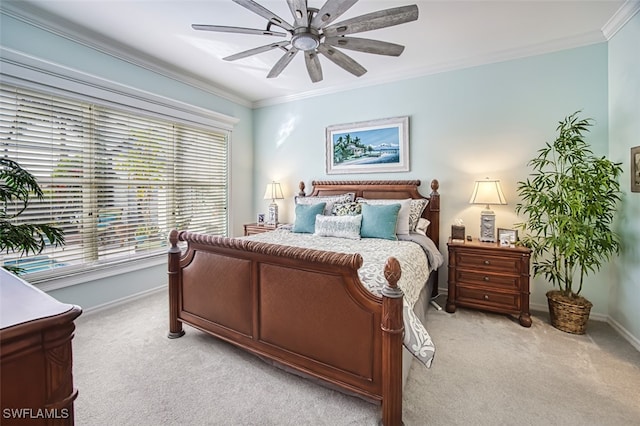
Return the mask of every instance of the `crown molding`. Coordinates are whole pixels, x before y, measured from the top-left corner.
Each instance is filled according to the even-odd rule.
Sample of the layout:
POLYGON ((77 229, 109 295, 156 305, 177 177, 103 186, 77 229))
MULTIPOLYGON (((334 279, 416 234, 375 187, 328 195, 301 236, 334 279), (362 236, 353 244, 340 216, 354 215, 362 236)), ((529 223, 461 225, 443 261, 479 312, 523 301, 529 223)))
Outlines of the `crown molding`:
POLYGON ((607 41, 611 39, 632 17, 640 11, 640 1, 636 0, 627 0, 613 15, 602 28, 602 33, 607 41))
POLYGON ((18 6, 13 3, 5 2, 0 4, 0 12, 27 24, 43 30, 117 59, 147 70, 213 95, 220 97, 243 106, 251 108, 252 104, 249 100, 237 94, 203 80, 183 69, 167 64, 115 41, 96 34, 89 30, 67 21, 63 23, 42 17, 33 6, 23 3, 18 6))

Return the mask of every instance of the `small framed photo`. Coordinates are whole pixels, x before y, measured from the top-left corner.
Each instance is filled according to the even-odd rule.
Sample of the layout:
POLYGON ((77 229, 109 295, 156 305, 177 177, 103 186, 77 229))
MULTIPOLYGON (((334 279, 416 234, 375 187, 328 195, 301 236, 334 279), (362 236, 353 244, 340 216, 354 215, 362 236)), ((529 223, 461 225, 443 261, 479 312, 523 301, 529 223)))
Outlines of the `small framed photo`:
POLYGON ((518 234, 517 230, 512 229, 498 228, 497 230, 498 238, 500 245, 507 246, 514 244, 518 241, 518 234))
POLYGON ((631 148, 631 165, 630 169, 631 173, 631 192, 640 192, 640 146, 635 147, 631 148))
POLYGON ((259 213, 257 216, 257 225, 263 226, 265 223, 265 214, 263 213, 259 213))

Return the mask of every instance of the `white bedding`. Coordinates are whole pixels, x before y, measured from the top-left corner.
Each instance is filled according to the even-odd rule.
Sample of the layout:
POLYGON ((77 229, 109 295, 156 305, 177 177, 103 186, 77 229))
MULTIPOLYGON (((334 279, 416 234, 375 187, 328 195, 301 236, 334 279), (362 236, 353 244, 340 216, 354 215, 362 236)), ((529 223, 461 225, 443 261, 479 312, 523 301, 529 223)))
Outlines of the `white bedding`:
POLYGON ((404 323, 405 327, 404 346, 419 360, 429 368, 436 348, 426 330, 412 310, 431 271, 439 267, 443 262, 443 257, 430 239, 418 234, 413 234, 404 237, 402 241, 367 238, 356 240, 331 237, 320 237, 312 234, 294 233, 281 228, 276 231, 253 235, 245 238, 261 242, 349 254, 358 253, 363 257, 363 265, 358 272, 363 285, 373 294, 381 297, 381 290, 386 281, 384 277, 384 266, 388 257, 393 256, 399 261, 401 268, 401 277, 398 284, 404 293, 404 323))

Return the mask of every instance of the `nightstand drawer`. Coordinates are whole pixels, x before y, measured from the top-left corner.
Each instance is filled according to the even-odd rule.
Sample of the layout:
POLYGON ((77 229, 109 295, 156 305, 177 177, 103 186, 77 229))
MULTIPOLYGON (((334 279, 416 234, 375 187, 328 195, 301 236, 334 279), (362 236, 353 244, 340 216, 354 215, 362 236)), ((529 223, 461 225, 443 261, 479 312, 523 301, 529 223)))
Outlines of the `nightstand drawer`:
POLYGON ((491 288, 491 287, 512 290, 518 290, 520 285, 519 276, 513 276, 496 274, 484 273, 480 271, 474 271, 460 270, 460 269, 456 271, 456 283, 464 283, 475 284, 491 288))
POLYGON ((521 260, 519 257, 504 257, 492 255, 486 255, 464 252, 465 251, 457 253, 456 263, 459 268, 469 268, 518 274, 521 260))
POLYGON ((483 305, 489 307, 495 307, 503 310, 505 309, 520 310, 520 293, 505 293, 493 292, 486 290, 461 286, 457 288, 457 301, 461 303, 471 303, 475 305, 483 305))

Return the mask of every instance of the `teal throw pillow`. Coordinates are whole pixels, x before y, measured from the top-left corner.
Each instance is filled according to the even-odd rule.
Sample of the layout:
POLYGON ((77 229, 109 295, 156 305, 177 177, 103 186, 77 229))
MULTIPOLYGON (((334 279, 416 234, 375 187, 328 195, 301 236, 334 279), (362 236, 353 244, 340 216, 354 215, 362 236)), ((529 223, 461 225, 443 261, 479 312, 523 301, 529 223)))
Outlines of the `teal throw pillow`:
POLYGON ((399 204, 377 205, 362 204, 362 221, 360 234, 364 238, 376 238, 393 240, 397 240, 396 231, 397 220, 401 205, 399 204))
POLYGON ((323 203, 309 204, 308 205, 302 204, 297 204, 295 208, 295 222, 292 231, 296 233, 315 233, 315 227, 316 215, 321 214, 322 216, 326 203, 322 202, 323 203))

